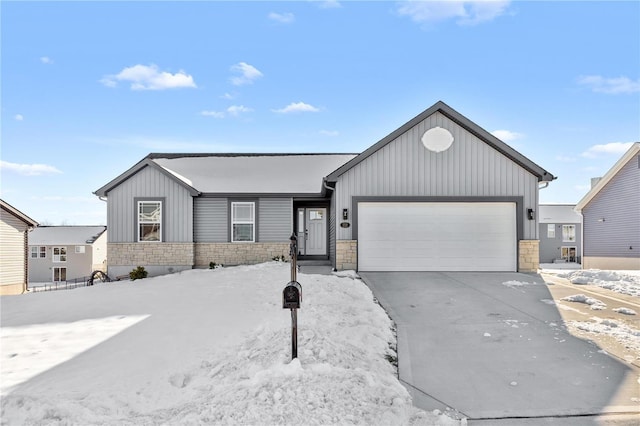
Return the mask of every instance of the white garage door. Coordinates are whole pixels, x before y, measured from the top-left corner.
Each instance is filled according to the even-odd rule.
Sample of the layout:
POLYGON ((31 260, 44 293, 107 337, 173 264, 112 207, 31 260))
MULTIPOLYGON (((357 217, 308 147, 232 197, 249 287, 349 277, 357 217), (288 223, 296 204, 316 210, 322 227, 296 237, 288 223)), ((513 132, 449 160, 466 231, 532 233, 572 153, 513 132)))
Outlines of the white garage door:
POLYGON ((412 203, 360 202, 358 206, 358 269, 362 271, 516 271, 516 212, 515 203, 441 203, 419 202, 412 203))

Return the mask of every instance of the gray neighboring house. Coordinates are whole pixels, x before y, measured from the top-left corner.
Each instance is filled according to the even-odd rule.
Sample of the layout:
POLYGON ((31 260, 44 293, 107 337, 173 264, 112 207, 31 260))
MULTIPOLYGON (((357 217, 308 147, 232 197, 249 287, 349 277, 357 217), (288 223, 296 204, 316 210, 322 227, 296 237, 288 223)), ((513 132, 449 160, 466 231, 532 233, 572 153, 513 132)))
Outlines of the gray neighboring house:
POLYGON ((105 226, 42 226, 37 228, 32 232, 29 243, 29 282, 34 283, 40 283, 61 282, 90 276, 93 271, 98 270, 106 271, 107 253, 107 231, 105 226))
POLYGON ((583 220, 583 269, 640 270, 640 142, 636 142, 602 178, 592 180, 592 188, 576 206, 576 210, 582 214, 583 220))
POLYGON ((29 233, 38 223, 14 207, 0 199, 0 295, 10 295, 21 294, 27 291, 28 287, 28 249, 29 233))
POLYGON ((576 204, 540 204, 539 208, 540 244, 540 263, 551 263, 568 262, 581 263, 582 221, 582 217, 574 209, 576 204))
POLYGON ((289 238, 294 231, 298 235, 300 259, 324 259, 336 269, 426 271, 536 271, 539 263, 538 225, 536 219, 539 187, 555 179, 552 175, 444 103, 438 102, 359 154, 151 154, 94 193, 107 201, 109 275, 126 274, 137 266, 144 266, 152 275, 205 266, 212 262, 229 265, 267 261, 289 253, 289 238))

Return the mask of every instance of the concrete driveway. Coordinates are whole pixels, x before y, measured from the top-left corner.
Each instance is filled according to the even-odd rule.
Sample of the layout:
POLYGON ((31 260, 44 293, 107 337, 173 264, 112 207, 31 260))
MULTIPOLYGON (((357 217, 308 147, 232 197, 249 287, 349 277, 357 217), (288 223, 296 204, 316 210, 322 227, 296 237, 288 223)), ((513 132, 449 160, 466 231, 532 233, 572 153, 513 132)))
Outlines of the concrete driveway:
POLYGON ((471 421, 484 424, 508 424, 517 419, 537 420, 536 424, 544 424, 543 419, 562 418, 562 424, 595 424, 592 417, 605 413, 623 413, 636 421, 640 412, 640 393, 637 372, 618 360, 608 355, 594 344, 574 337, 567 332, 547 286, 540 276, 516 273, 420 272, 361 272, 359 274, 397 325, 399 372, 400 378, 414 398, 414 405, 427 410, 452 408, 471 421))

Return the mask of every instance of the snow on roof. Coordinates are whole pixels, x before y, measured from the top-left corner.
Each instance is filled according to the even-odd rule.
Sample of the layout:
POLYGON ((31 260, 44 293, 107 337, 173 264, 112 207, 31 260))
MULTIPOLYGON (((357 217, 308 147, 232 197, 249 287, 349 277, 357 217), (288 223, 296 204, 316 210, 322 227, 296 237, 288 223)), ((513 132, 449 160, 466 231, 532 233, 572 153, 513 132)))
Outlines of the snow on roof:
POLYGON ((152 161, 186 184, 204 193, 321 193, 323 178, 353 158, 356 154, 284 154, 280 155, 268 154, 251 154, 214 155, 153 157, 152 161))
POLYGON ((549 204, 543 205, 542 203, 539 207, 539 211, 538 215, 540 223, 582 223, 582 216, 574 211, 575 204, 549 204))
POLYGON ((39 245, 43 246, 54 245, 80 245, 91 244, 106 230, 106 226, 42 226, 34 229, 29 235, 29 245, 39 245))

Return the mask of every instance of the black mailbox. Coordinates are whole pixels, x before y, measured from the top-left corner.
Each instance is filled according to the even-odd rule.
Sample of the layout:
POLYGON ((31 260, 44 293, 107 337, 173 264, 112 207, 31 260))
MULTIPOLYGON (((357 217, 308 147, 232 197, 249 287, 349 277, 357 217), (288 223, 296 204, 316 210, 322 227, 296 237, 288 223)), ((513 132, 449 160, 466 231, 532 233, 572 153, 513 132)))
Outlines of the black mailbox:
POLYGON ((283 291, 283 309, 299 309, 301 301, 302 295, 301 285, 296 281, 292 281, 287 284, 283 291))

